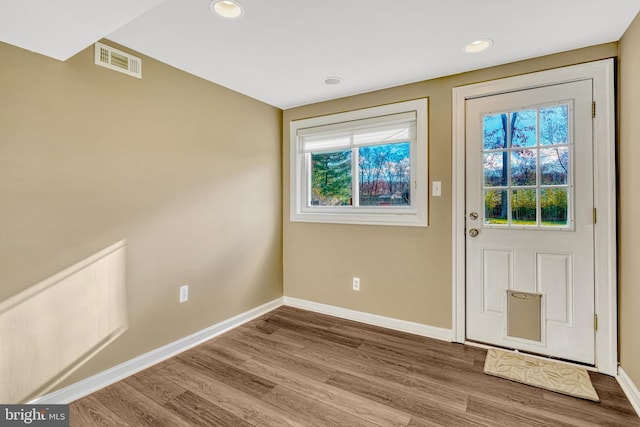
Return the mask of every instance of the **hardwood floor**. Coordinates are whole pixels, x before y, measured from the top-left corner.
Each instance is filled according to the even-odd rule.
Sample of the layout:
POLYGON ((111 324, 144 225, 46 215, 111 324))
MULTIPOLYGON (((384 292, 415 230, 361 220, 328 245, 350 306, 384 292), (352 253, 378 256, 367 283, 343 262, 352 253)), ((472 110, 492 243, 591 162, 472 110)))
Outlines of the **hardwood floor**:
POLYGON ((597 403, 570 397, 482 374, 486 350, 426 338, 358 323, 287 307, 282 307, 262 317, 186 352, 77 401, 69 405, 71 426, 440 426, 640 426, 640 420, 614 378, 594 373, 589 374, 602 402, 597 403))

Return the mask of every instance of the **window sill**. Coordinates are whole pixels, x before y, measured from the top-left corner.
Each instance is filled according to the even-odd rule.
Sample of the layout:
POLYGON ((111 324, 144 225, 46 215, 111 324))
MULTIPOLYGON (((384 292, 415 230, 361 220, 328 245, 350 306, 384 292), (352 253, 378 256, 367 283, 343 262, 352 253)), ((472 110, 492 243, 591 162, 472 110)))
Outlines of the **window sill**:
POLYGON ((307 212, 291 212, 291 222, 321 223, 360 225, 404 226, 419 227, 427 227, 427 218, 419 215, 414 211, 403 213, 387 213, 383 214, 377 213, 329 213, 307 212))

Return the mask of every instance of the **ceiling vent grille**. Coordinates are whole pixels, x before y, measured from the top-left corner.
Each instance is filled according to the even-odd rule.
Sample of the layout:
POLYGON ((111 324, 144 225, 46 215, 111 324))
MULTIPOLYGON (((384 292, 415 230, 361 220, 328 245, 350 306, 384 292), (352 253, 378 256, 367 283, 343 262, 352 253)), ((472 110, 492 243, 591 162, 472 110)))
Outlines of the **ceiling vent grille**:
POLYGON ((95 45, 95 64, 138 78, 142 78, 141 59, 114 48, 98 42, 95 45))

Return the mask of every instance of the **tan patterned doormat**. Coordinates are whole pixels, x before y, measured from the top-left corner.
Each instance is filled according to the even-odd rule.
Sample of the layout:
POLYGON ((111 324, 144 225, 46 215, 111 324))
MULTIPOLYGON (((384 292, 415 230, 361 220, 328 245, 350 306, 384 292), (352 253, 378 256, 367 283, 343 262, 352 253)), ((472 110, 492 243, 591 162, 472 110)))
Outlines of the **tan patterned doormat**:
POLYGON ((560 393, 580 398, 600 402, 599 398, 592 384, 586 369, 572 365, 534 357, 519 353, 495 349, 489 349, 487 355, 484 368, 484 373, 560 393))

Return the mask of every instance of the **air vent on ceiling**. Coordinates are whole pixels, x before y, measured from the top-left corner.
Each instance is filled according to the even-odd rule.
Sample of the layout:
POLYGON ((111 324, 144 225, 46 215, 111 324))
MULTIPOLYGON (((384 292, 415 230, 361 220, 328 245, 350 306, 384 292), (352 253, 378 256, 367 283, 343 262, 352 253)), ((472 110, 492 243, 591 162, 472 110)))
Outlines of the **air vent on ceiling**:
POLYGON ((118 71, 137 78, 142 78, 141 59, 99 42, 95 44, 95 64, 117 71, 118 71))

